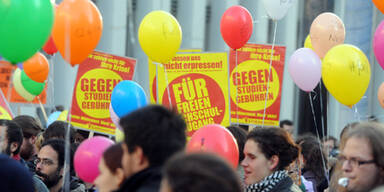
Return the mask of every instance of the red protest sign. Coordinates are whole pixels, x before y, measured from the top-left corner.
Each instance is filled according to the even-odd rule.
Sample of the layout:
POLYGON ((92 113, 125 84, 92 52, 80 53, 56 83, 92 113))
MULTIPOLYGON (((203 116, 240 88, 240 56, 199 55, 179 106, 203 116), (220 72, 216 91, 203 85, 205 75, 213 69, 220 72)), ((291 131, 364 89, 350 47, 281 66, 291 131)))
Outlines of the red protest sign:
POLYGON ((266 108, 265 112, 264 125, 271 126, 277 126, 279 122, 279 118, 281 98, 281 93, 285 55, 285 47, 281 46, 274 46, 272 58, 271 56, 272 46, 270 45, 246 44, 245 46, 235 51, 233 50, 230 51, 230 81, 231 113, 231 122, 237 122, 243 124, 261 125, 263 122, 264 108, 266 108), (270 68, 270 61, 272 60, 271 71, 270 68))
POLYGON ((112 90, 121 80, 132 80, 134 72, 136 61, 134 58, 122 57, 100 52, 94 51, 84 62, 79 65, 72 101, 71 116, 71 123, 75 126, 89 130, 109 134, 115 134, 115 126, 110 118, 109 108, 112 90))

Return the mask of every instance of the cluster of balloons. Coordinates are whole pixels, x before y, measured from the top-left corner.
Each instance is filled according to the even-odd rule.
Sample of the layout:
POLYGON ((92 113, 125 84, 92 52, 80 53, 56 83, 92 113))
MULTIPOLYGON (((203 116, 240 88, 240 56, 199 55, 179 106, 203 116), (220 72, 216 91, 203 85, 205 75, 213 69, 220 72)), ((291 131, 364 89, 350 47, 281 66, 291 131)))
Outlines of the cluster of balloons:
POLYGON ((291 57, 289 63, 289 71, 290 75, 297 86, 304 91, 309 92, 313 90, 322 79, 329 92, 341 103, 350 107, 358 102, 364 94, 369 85, 370 77, 370 65, 368 60, 364 53, 358 48, 352 45, 344 44, 345 34, 345 28, 341 19, 336 15, 332 13, 321 13, 312 23, 309 34, 305 41, 304 47, 295 51, 291 57))
POLYGON ((64 0, 57 6, 56 11, 50 0, 30 0, 26 1, 12 0, 0 1, 0 14, 3 18, 0 24, 0 42, 2 42, 2 46, 0 46, 0 54, 7 60, 14 64, 25 61, 30 58, 42 48, 47 54, 54 54, 58 51, 62 54, 64 59, 72 65, 80 64, 86 58, 96 46, 101 36, 102 30, 102 20, 100 12, 94 4, 89 0, 64 0))
POLYGON ((99 170, 98 166, 101 159, 104 151, 109 147, 115 143, 111 140, 102 136, 95 136, 84 141, 80 144, 75 153, 74 158, 74 165, 75 171, 81 180, 92 184, 99 174, 99 170))
POLYGON ((22 64, 22 69, 18 68, 14 71, 12 82, 13 80, 14 87, 17 93, 21 96, 28 101, 32 101, 36 96, 40 95, 43 90, 44 90, 49 71, 49 66, 48 61, 44 55, 38 52, 31 58, 26 61, 22 64))
POLYGON ((121 130, 119 123, 120 118, 139 108, 146 106, 148 103, 146 95, 142 87, 137 83, 133 81, 129 80, 125 80, 118 83, 114 88, 111 95, 110 114, 111 119, 117 128, 121 130))
POLYGON ((238 166, 239 156, 239 151, 237 143, 235 139, 231 133, 224 127, 218 124, 211 124, 203 127, 197 130, 192 136, 190 140, 187 145, 186 151, 190 153, 197 152, 201 151, 214 153, 226 160, 227 160, 230 165, 232 165, 235 170, 238 166))
MULTIPOLYGON (((227 9, 222 16, 220 24, 220 28, 221 34, 223 38, 227 45, 233 49, 238 49, 244 46, 250 38, 252 34, 253 28, 253 19, 249 11, 244 7, 236 5, 227 9)), ((287 0, 283 1, 279 0, 263 0, 264 7, 268 15, 272 20, 276 21, 282 19, 287 13, 289 9, 293 4, 294 0, 287 0)))

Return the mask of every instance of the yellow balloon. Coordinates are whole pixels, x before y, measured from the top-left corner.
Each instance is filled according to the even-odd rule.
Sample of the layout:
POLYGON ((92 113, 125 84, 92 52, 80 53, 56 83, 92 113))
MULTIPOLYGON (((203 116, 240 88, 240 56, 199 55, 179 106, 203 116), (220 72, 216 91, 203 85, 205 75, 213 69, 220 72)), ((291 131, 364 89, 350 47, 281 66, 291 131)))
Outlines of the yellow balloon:
POLYGON ((325 55, 322 65, 322 77, 325 85, 329 92, 341 103, 347 106, 351 107, 359 101, 365 93, 368 87, 370 79, 371 74, 370 65, 368 60, 364 53, 358 48, 352 45, 345 44, 341 44, 334 47, 325 55))
POLYGON ((115 138, 116 142, 122 142, 124 139, 124 134, 120 129, 116 128, 115 131, 115 138))
POLYGON ((307 36, 304 43, 304 47, 307 48, 314 50, 313 49, 311 41, 310 35, 307 35, 307 36))
POLYGON ((180 47, 182 39, 182 33, 181 28, 176 18, 167 12, 163 11, 152 11, 143 18, 140 25, 138 30, 138 34, 139 42, 143 50, 149 58, 153 61, 160 63, 166 63, 172 59, 175 55, 180 47))

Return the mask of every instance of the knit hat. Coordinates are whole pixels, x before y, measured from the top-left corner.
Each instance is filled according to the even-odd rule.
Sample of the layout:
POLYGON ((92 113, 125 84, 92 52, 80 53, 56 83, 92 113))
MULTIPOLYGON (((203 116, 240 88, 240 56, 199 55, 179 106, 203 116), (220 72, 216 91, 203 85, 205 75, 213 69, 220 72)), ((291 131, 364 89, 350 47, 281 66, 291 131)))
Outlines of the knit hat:
POLYGON ((19 162, 10 158, 11 157, 1 154, 0 155, 0 190, 3 192, 31 192, 35 191, 33 185, 32 176, 30 172, 19 162))

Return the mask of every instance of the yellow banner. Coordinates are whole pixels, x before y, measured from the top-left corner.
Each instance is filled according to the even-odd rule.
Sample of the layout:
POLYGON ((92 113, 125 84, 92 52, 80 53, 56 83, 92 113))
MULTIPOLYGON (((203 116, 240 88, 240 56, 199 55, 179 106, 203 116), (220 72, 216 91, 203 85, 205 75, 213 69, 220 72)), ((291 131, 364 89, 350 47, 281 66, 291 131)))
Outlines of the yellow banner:
MULTIPOLYGON (((175 108, 184 115, 188 127, 187 136, 190 137, 198 129, 205 125, 212 124, 220 124, 227 127, 229 123, 228 73, 227 53, 179 53, 168 64, 158 64, 158 86, 159 100, 161 104, 175 108)), ((151 93, 156 93, 156 81, 150 81, 151 93)), ((148 65, 156 67, 151 61, 148 65)), ((156 98, 152 96, 152 99, 156 98)))

